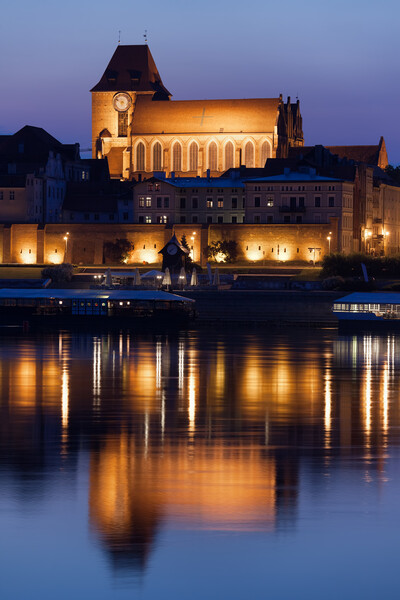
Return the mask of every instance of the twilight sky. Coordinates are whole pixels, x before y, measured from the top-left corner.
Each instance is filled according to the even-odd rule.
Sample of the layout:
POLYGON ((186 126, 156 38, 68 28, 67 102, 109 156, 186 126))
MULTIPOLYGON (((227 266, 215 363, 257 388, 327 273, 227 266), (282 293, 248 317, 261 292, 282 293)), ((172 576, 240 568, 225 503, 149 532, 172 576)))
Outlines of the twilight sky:
POLYGON ((123 45, 144 43, 143 33, 147 29, 150 48, 164 83, 176 99, 276 97, 279 93, 300 99, 306 145, 377 144, 381 135, 385 137, 390 163, 400 164, 400 123, 397 112, 400 98, 400 80, 398 71, 400 3, 396 0, 337 0, 330 2, 323 0, 284 0, 278 3, 264 0, 205 0, 196 3, 189 0, 154 0, 150 2, 91 0, 69 0, 60 4, 53 0, 3 0, 0 28, 0 133, 13 133, 26 124, 41 126, 61 141, 68 143, 78 141, 83 149, 91 146, 91 102, 89 90, 100 78, 117 45, 119 29, 123 45))

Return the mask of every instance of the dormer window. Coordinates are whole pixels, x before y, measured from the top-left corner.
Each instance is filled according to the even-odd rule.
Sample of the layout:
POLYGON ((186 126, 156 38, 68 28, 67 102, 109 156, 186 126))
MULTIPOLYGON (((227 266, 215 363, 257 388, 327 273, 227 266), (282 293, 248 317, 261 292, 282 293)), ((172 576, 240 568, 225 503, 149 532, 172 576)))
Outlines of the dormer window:
POLYGON ((130 80, 131 78, 131 83, 134 87, 134 85, 138 85, 140 83, 141 71, 133 70, 129 70, 130 80))
POLYGON ((108 69, 105 74, 107 80, 109 84, 115 84, 117 80, 118 72, 110 69, 108 69))

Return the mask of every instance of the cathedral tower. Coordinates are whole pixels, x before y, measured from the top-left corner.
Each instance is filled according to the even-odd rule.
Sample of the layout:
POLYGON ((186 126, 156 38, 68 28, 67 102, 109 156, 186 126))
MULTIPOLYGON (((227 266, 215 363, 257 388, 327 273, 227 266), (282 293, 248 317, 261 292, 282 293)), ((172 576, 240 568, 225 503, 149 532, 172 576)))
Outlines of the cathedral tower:
POLYGON ((112 177, 126 179, 151 176, 155 170, 182 176, 218 176, 228 169, 243 164, 249 167, 263 167, 268 158, 286 157, 289 146, 303 146, 302 122, 299 102, 284 104, 282 97, 253 99, 170 101, 170 94, 163 84, 147 44, 146 45, 118 46, 100 81, 92 89, 92 141, 93 157, 107 157, 112 177))

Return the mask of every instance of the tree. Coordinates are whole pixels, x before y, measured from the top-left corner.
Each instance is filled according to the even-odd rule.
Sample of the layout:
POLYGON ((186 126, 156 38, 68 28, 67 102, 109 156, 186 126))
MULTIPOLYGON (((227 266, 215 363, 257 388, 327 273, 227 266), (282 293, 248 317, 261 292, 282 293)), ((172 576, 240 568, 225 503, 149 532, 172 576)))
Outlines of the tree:
POLYGON ((192 262, 192 258, 190 255, 190 248, 186 238, 185 234, 183 234, 181 239, 180 242, 183 247, 188 250, 188 254, 185 254, 184 260, 185 264, 185 268, 187 268, 192 262))
POLYGON ((237 242, 234 240, 218 240, 220 241, 213 242, 204 249, 204 253, 207 259, 213 260, 217 262, 231 263, 236 261, 238 252, 237 247, 237 242))
POLYGON ((400 165, 399 165, 395 167, 392 165, 388 165, 385 169, 385 171, 395 182, 400 183, 400 165))
POLYGON ((130 257, 131 254, 134 249, 134 244, 125 238, 120 238, 113 242, 109 241, 104 243, 104 255, 106 262, 122 263, 126 263, 130 257))

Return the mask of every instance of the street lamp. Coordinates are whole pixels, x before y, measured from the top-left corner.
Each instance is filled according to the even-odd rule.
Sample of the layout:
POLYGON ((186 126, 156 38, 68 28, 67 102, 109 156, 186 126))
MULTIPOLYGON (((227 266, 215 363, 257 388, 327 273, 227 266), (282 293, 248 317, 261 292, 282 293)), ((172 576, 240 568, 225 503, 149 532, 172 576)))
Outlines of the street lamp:
POLYGON ((387 247, 386 241, 389 235, 389 232, 388 231, 384 231, 383 233, 384 239, 384 256, 386 253, 387 249, 386 245, 387 247))
POLYGON ((331 237, 330 234, 327 238, 329 246, 329 255, 331 251, 331 237))
POLYGON ((69 232, 66 232, 66 234, 63 239, 64 239, 65 243, 65 249, 64 262, 66 262, 68 246, 68 240, 69 232))
POLYGON ((192 244, 192 248, 191 246, 192 254, 192 259, 194 262, 194 242, 196 234, 196 233, 194 230, 192 233, 191 239, 190 237, 192 244))

